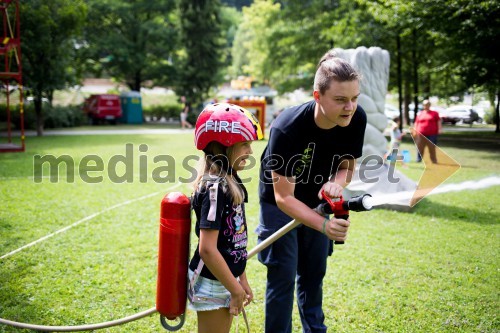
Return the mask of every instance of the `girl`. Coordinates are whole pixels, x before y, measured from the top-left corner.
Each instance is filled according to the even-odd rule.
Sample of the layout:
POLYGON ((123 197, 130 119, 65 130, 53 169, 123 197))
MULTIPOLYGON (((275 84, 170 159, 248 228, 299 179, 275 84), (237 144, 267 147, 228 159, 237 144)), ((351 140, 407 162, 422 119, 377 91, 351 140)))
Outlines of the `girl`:
POLYGON ((244 168, 247 159, 252 152, 251 141, 262 139, 262 131, 255 117, 248 111, 235 105, 224 103, 218 103, 207 106, 200 114, 196 123, 195 138, 196 148, 205 152, 201 170, 195 183, 195 192, 192 199, 192 206, 196 216, 196 233, 199 238, 198 245, 189 265, 189 278, 190 282, 188 296, 190 309, 197 311, 199 333, 210 332, 226 333, 230 331, 233 316, 237 316, 254 298, 245 273, 246 260, 247 232, 244 205, 247 200, 247 193, 237 173, 244 168))

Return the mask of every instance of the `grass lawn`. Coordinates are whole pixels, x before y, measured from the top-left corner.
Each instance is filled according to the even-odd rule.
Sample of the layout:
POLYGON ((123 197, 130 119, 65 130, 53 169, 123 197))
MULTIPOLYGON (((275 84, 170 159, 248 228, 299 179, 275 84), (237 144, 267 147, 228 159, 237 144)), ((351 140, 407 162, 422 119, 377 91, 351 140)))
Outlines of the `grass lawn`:
MULTIPOLYGON (((178 181, 189 176, 198 152, 194 149, 192 132, 167 135, 104 135, 27 137, 25 153, 0 154, 0 258, 0 288, 0 318, 44 325, 82 325, 114 320, 155 307, 159 209, 161 198, 170 191, 192 192, 189 185, 178 181), (58 171, 58 182, 52 182, 45 165, 43 178, 34 179, 34 155, 49 155, 66 158, 74 168, 70 175, 76 174, 72 183, 64 167, 58 171), (85 182, 76 170, 90 157, 104 161, 102 170, 86 172, 87 179, 95 183, 85 182), (10 254, 23 246, 71 225, 70 228, 32 246, 10 254), (118 161, 117 154, 128 157, 126 164, 118 161)), ((335 248, 324 283, 324 307, 327 325, 332 332, 500 332, 500 289, 499 248, 500 192, 498 187, 431 195, 420 202, 409 213, 378 209, 368 212, 351 214, 352 227, 346 244, 335 248)), ((472 134, 468 131, 440 136, 440 147, 461 164, 461 169, 444 183, 450 184, 500 175, 499 136, 491 133, 472 134)), ((256 300, 247 309, 252 332, 263 332, 264 312, 265 268, 254 258, 249 261, 247 272, 256 300)), ((156 314, 134 322, 101 331, 106 332, 164 332, 156 314)), ((253 230, 258 223, 257 166, 241 174, 254 179, 248 186, 250 201, 247 207, 249 229, 253 230)), ((402 172, 417 181, 423 169, 423 165, 412 162, 402 172)), ((196 332, 196 314, 188 310, 185 326, 178 332, 196 332)), ((254 156, 259 157, 266 142, 253 144, 254 156)), ((301 332, 300 319, 295 309, 293 332, 301 332)), ((17 332, 21 330, 0 325, 0 332, 17 332)), ((256 246, 256 235, 250 232, 249 248, 256 246)), ((410 141, 404 141, 403 148, 415 152, 410 141)), ((192 247, 197 240, 193 234, 192 247)))

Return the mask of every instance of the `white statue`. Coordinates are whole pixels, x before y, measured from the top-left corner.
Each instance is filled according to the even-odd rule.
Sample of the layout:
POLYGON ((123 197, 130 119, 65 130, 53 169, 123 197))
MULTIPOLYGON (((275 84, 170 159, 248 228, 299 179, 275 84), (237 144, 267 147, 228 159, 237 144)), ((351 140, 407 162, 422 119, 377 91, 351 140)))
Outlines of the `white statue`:
MULTIPOLYGON (((384 113, 386 95, 388 86, 390 58, 389 52, 378 47, 359 47, 355 49, 333 49, 339 57, 348 61, 362 76, 360 83, 361 94, 357 103, 362 106, 367 115, 368 122, 365 134, 363 150, 363 156, 359 159, 356 175, 346 191, 346 196, 351 196, 363 193, 369 193, 373 196, 381 193, 385 194, 412 190, 416 189, 416 183, 397 171, 391 169, 391 165, 382 160, 388 148, 388 142, 383 133, 387 125, 388 120, 384 113)), ((400 202, 396 206, 408 207, 409 203, 400 202)))

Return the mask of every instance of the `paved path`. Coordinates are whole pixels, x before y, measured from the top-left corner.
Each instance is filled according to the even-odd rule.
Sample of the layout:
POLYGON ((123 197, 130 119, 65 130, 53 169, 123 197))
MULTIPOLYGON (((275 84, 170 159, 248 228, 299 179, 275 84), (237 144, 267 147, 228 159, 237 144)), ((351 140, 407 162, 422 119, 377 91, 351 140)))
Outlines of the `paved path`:
MULTIPOLYGON (((43 135, 46 136, 63 136, 86 135, 116 135, 139 134, 176 134, 189 133, 194 131, 191 129, 167 129, 169 128, 161 129, 148 129, 142 128, 134 129, 107 129, 85 130, 44 130, 43 135)), ((29 130, 25 132, 25 136, 36 136, 36 131, 29 130)), ((13 133, 13 137, 17 135, 18 137, 20 133, 13 133)))

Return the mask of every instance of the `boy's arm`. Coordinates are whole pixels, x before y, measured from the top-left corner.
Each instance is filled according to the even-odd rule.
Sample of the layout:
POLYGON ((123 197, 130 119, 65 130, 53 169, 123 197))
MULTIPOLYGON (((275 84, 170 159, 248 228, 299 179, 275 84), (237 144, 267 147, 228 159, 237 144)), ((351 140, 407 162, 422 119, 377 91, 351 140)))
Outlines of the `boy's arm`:
MULTIPOLYGON (((273 171, 272 176, 274 180, 274 193, 276 201, 278 207, 289 216, 305 225, 318 231, 323 233, 323 226, 324 218, 294 196, 295 184, 295 179, 292 177, 287 177, 280 175, 273 171)), ((329 226, 325 228, 325 232, 328 238, 338 241, 342 241, 346 239, 349 222, 345 220, 334 218, 330 220, 329 226)))

